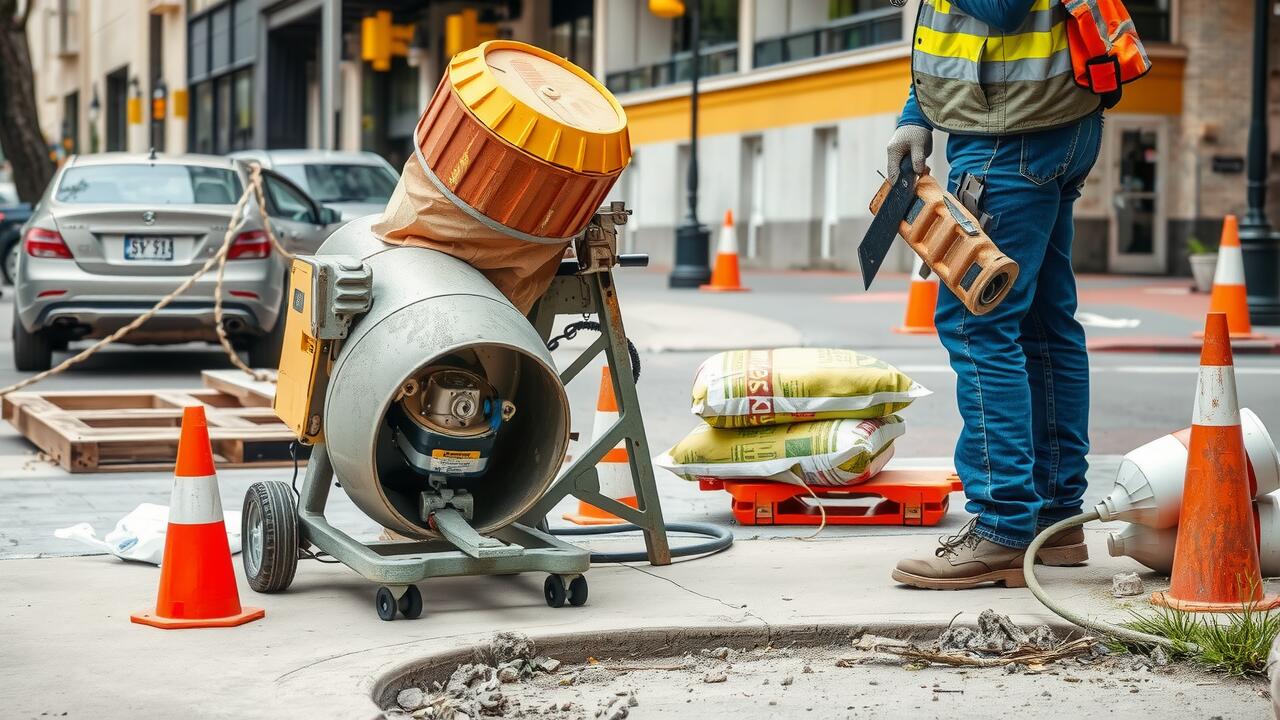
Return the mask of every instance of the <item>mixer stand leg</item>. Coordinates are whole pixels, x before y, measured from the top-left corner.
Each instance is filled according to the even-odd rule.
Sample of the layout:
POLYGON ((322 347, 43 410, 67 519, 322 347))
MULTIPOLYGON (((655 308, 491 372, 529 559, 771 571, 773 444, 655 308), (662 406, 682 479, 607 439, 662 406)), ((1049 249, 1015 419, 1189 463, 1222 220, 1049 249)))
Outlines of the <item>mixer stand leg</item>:
POLYGON ((619 410, 618 420, 598 438, 561 473, 548 491, 521 520, 526 525, 535 526, 565 497, 571 495, 633 523, 642 530, 650 563, 654 565, 671 564, 671 555, 638 398, 631 360, 612 272, 606 271, 581 274, 558 275, 530 314, 531 321, 545 341, 551 338, 557 315, 595 314, 601 326, 601 336, 561 373, 561 381, 567 385, 602 351, 610 368, 619 410), (600 494, 596 466, 608 451, 624 440, 627 445, 630 467, 638 508, 634 508, 600 494))

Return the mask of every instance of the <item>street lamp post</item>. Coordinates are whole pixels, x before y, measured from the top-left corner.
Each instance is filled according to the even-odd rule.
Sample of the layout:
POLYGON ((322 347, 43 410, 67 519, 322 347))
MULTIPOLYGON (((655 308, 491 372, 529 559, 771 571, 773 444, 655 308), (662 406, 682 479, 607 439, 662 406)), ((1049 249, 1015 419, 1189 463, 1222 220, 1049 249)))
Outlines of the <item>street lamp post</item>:
POLYGON ((687 182, 688 211, 684 221, 676 230, 674 267, 669 277, 669 288, 696 288, 710 281, 709 253, 709 230, 698 221, 697 214, 698 175, 698 119, 700 60, 700 0, 692 0, 688 6, 692 52, 691 91, 690 97, 691 109, 690 149, 687 182))
POLYGON ((1280 236, 1273 232, 1265 213, 1268 166, 1268 137, 1266 111, 1267 97, 1268 11, 1272 0, 1255 0, 1255 15, 1251 109, 1248 143, 1247 209, 1240 228, 1240 235, 1251 322, 1262 325, 1280 325, 1280 236))

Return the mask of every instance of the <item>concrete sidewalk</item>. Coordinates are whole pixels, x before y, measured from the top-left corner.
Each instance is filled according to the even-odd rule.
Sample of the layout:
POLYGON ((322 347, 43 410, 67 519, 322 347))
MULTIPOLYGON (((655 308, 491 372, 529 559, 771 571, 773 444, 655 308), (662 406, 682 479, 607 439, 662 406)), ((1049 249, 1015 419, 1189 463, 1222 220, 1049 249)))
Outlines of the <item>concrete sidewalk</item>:
MULTIPOLYGON (((1024 589, 993 588, 942 594, 896 586, 887 576, 895 559, 907 553, 930 552, 931 536, 870 534, 843 538, 742 540, 722 555, 657 568, 642 564, 594 567, 589 573, 591 600, 584 608, 549 609, 541 598, 542 575, 443 579, 422 583, 427 608, 421 620, 379 621, 373 607, 374 587, 342 567, 302 561, 294 586, 282 595, 263 596, 241 587, 242 603, 267 608, 265 619, 236 629, 168 632, 130 624, 128 614, 152 606, 159 570, 103 556, 0 561, 0 707, 5 717, 57 716, 107 718, 176 717, 369 717, 377 713, 369 693, 380 676, 413 660, 473 643, 498 630, 511 629, 534 635, 583 633, 580 656, 608 654, 609 633, 645 628, 736 628, 758 638, 762 627, 785 642, 789 626, 838 626, 883 632, 902 627, 940 627, 953 619, 970 623, 988 607, 1022 621, 1061 624, 1024 589)), ((1106 557, 1104 526, 1089 528, 1092 562, 1081 568, 1047 568, 1040 572, 1050 593, 1089 615, 1117 620, 1147 606, 1144 597, 1121 602, 1109 598, 1111 574, 1139 568, 1132 560, 1106 557)), ((1162 587, 1159 579, 1147 573, 1148 590, 1162 587)))

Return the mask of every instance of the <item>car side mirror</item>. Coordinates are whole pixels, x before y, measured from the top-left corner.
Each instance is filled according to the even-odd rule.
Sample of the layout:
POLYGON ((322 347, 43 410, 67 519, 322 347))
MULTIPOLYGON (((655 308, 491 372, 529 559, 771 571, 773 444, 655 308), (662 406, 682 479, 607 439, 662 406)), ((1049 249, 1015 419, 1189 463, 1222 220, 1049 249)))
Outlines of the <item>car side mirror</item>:
POLYGON ((319 216, 320 224, 325 226, 335 224, 341 221, 341 213, 333 208, 322 206, 320 209, 319 216))

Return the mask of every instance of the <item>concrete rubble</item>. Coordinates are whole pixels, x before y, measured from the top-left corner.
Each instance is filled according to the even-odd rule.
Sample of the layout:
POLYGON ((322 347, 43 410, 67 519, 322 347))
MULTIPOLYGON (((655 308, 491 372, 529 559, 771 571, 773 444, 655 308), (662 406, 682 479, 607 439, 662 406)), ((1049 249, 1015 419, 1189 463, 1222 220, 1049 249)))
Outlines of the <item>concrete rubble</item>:
POLYGON ((1145 588, 1142 580, 1136 572, 1127 572, 1123 573, 1118 573, 1112 576, 1112 596, 1117 598, 1138 596, 1145 594, 1145 588))
MULTIPOLYGON (((528 680, 536 673, 553 673, 561 667, 560 661, 536 654, 536 644, 525 635, 515 632, 501 632, 491 637, 489 643, 473 652, 473 662, 459 665, 444 684, 434 683, 432 688, 408 687, 397 694, 396 706, 384 710, 385 718, 426 718, 430 720, 473 720, 483 717, 521 717, 541 712, 536 710, 522 711, 512 703, 503 690, 503 686, 528 680)), ((626 717, 625 713, 609 715, 613 719, 626 717)))

